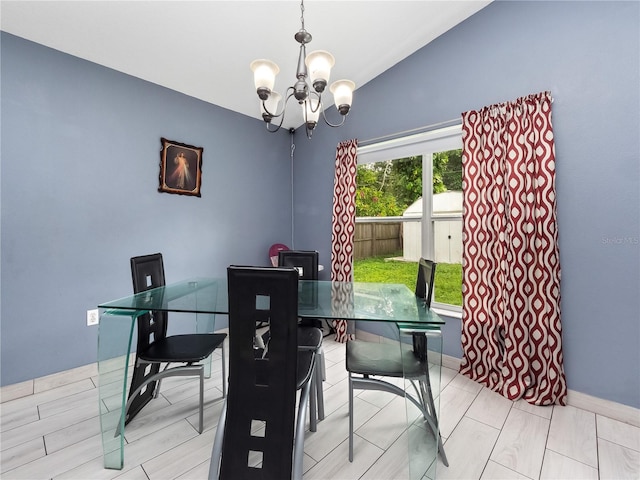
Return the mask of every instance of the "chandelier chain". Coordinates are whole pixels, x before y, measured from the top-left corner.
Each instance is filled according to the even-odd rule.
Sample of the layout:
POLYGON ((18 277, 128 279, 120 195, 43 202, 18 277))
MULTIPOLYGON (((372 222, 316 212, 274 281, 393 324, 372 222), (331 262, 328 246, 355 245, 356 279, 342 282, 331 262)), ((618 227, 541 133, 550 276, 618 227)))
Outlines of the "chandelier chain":
POLYGON ((301 0, 300 9, 301 7, 301 30, 305 31, 304 16, 304 0, 301 0))

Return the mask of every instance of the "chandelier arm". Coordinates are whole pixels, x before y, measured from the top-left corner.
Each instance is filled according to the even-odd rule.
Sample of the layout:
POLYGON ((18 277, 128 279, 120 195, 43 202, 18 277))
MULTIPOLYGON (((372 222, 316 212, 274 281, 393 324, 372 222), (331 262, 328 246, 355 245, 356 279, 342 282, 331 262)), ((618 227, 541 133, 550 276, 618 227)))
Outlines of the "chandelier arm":
POLYGON ((273 129, 270 128, 271 122, 267 123, 266 124, 266 128, 269 133, 275 133, 279 131, 282 125, 282 122, 277 126, 273 129))
POLYGON ((269 116, 273 118, 277 118, 283 115, 284 111, 284 110, 279 114, 273 113, 269 111, 266 105, 266 101, 265 100, 261 100, 262 107, 264 110, 269 116))
POLYGON ((283 108, 279 115, 273 115, 265 109, 266 112, 274 118, 280 118, 279 123, 275 129, 270 129, 271 122, 268 122, 266 126, 267 130, 271 133, 275 133, 275 132, 279 131, 282 126, 285 116, 286 106, 290 98, 294 95, 292 86, 287 89, 287 92, 292 91, 286 97, 283 103, 283 108))
POLYGON ((309 94, 309 98, 310 106, 309 108, 312 113, 315 113, 322 109, 322 95, 319 93, 310 90, 309 94), (317 99, 317 104, 315 109, 313 108, 313 104, 310 100, 311 95, 314 95, 317 99))
POLYGON ((286 105, 290 97, 294 95, 293 88, 294 87, 288 87, 288 88, 285 93, 286 97, 283 103, 282 111, 279 113, 273 113, 268 110, 266 106, 266 100, 261 100, 262 106, 265 112, 269 115, 274 118, 277 118, 283 116, 286 110, 286 105), (290 91, 292 92, 287 95, 288 94, 286 93, 290 91))
POLYGON ((327 118, 324 110, 321 111, 324 122, 329 126, 335 128, 342 126, 345 123, 346 119, 346 115, 343 115, 342 118, 341 122, 336 124, 332 124, 327 118))
POLYGON ((306 126, 308 122, 307 108, 306 107, 307 103, 309 100, 307 98, 305 101, 304 99, 302 111, 303 111, 303 118, 305 126, 306 126))

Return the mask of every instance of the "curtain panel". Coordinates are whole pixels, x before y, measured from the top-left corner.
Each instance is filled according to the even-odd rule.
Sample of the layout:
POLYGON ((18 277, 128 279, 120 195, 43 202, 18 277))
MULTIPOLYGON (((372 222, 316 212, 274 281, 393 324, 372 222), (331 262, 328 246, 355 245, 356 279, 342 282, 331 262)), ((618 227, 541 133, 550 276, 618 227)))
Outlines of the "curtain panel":
MULTIPOLYGON (((355 222, 355 205, 357 162, 357 140, 353 139, 339 143, 336 152, 333 200, 332 220, 331 263, 331 281, 349 282, 353 281, 353 257, 355 222)), ((355 325, 345 320, 335 320, 333 324, 335 331, 335 340, 342 343, 355 338, 355 325)), ((332 292, 333 298, 339 299, 352 294, 348 291, 341 291, 337 290, 332 292)))
POLYGON ((463 358, 459 372, 512 400, 522 398, 535 405, 566 404, 567 389, 563 365, 560 299, 560 270, 556 211, 554 138, 551 120, 551 93, 544 92, 463 114, 463 302, 462 337, 463 358))

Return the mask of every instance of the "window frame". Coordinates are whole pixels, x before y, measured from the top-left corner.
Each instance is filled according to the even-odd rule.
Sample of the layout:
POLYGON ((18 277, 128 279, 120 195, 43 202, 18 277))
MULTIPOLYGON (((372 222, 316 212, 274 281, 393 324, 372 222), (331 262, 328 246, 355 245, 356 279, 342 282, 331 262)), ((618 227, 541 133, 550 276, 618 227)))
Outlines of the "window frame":
MULTIPOLYGON (((433 200, 432 189, 428 189, 428 196, 425 192, 425 186, 433 185, 433 154, 438 152, 462 149, 462 123, 425 132, 370 144, 358 147, 357 164, 366 164, 421 155, 423 170, 423 216, 421 224, 422 240, 421 250, 426 258, 434 258, 435 252, 434 244, 435 240, 435 221, 461 218, 462 214, 450 215, 434 215, 432 210, 433 200)), ((435 309, 440 310, 444 313, 452 313, 457 316, 461 314, 462 308, 456 305, 441 303, 434 298, 432 305, 435 309)))

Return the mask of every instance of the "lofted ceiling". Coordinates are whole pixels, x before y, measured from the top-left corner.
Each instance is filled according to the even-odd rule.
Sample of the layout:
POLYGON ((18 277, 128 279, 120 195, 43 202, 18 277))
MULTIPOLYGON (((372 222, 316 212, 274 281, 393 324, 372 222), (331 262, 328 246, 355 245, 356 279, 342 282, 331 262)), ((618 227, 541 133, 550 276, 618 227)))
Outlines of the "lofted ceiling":
MULTIPOLYGON (((299 45, 292 36, 300 29, 300 4, 298 0, 263 1, 224 0, 214 1, 122 0, 100 1, 81 0, 69 1, 2 1, 0 5, 1 27, 3 31, 252 117, 260 118, 258 101, 249 64, 254 59, 265 58, 275 61, 281 69, 274 88, 281 93, 294 83, 299 45)), ((305 29, 314 36, 307 48, 307 53, 318 49, 329 50, 337 60, 329 81, 347 77, 356 83, 353 108, 357 108, 357 89, 417 50, 489 4, 491 0, 412 0, 363 1, 307 0, 304 5, 305 29)), ((284 127, 297 127, 303 123, 300 109, 289 105, 284 127)))

